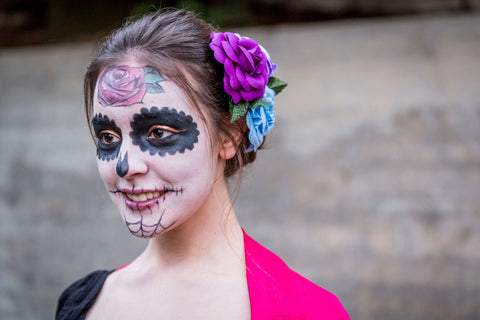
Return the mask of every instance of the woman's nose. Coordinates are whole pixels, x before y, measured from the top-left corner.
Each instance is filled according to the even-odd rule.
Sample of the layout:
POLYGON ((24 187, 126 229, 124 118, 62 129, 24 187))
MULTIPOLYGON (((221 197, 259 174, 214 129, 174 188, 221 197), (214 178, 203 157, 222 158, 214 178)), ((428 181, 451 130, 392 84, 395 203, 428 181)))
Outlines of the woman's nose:
POLYGON ((121 153, 116 166, 116 172, 120 177, 124 177, 128 172, 129 171, 128 156, 128 151, 126 151, 123 157, 122 157, 121 153))
POLYGON ((148 166, 145 157, 150 155, 147 153, 142 152, 138 146, 130 145, 126 148, 122 148, 119 155, 116 167, 116 171, 117 175, 123 178, 128 179, 134 176, 144 174, 148 171, 148 166))

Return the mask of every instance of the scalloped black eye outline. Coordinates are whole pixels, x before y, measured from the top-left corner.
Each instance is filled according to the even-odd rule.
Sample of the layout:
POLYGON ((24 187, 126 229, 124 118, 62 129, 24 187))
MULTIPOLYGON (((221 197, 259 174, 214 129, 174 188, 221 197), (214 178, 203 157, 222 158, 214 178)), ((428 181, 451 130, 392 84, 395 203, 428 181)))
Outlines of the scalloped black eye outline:
POLYGON ((133 144, 139 146, 142 152, 149 152, 151 156, 156 154, 163 156, 168 154, 173 155, 178 152, 183 153, 187 150, 193 150, 194 144, 198 142, 199 131, 196 124, 193 120, 192 116, 186 114, 182 111, 178 112, 175 108, 164 107, 160 109, 154 106, 149 109, 145 108, 141 109, 139 114, 135 114, 131 123, 132 130, 129 134, 132 139, 133 144), (154 141, 149 140, 147 136, 151 126, 159 124, 168 126, 179 131, 165 138, 154 141))
MULTIPOLYGON (((95 135, 98 136, 104 130, 112 130, 119 134, 121 138, 122 136, 121 129, 117 126, 114 120, 110 120, 107 115, 102 115, 100 112, 93 117, 92 121, 92 125, 94 129, 95 135)), ((96 152, 98 159, 106 161, 114 160, 118 157, 121 145, 121 141, 114 145, 109 148, 102 148, 100 140, 97 144, 97 152, 96 152)))

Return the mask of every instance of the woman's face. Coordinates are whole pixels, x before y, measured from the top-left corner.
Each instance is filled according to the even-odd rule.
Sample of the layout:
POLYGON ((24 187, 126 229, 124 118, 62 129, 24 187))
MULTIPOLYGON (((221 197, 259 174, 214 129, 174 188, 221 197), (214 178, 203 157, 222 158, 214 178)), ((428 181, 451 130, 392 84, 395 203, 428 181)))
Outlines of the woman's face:
POLYGON ((180 225, 195 213, 206 200, 214 184, 219 151, 211 146, 205 125, 195 108, 190 104, 181 90, 173 82, 163 78, 159 69, 131 64, 107 68, 100 76, 97 82, 92 123, 95 134, 98 139, 97 154, 99 171, 114 203, 118 208, 130 232, 139 237, 149 238, 180 225))

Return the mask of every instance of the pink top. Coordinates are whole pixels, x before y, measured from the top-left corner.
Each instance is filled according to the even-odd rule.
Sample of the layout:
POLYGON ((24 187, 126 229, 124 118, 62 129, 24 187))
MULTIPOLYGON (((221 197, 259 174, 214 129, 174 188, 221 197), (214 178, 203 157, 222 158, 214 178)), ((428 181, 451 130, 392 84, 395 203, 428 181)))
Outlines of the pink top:
MULTIPOLYGON (((349 320, 348 315, 337 298, 332 294, 294 272, 276 255, 259 244, 244 232, 244 237, 247 279, 251 309, 251 320, 258 320, 274 319, 295 320, 308 319, 337 320, 349 320)), ((91 306, 92 306, 106 279, 114 270, 97 270, 70 285, 60 296, 56 313, 56 320, 84 320, 91 306)))
POLYGON ((267 319, 302 319, 349 320, 349 316, 336 296, 296 273, 292 270, 277 256, 251 238, 244 231, 244 237, 248 287, 250 300, 252 320, 267 319))

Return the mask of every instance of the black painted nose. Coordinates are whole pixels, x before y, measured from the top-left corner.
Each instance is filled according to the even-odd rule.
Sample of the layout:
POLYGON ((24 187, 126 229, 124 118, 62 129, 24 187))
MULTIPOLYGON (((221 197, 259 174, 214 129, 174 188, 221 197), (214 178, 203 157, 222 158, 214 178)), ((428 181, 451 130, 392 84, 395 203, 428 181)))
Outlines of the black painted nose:
POLYGON ((128 160, 128 151, 126 151, 124 157, 120 156, 116 166, 116 170, 117 174, 121 177, 123 177, 127 174, 129 169, 128 160))

